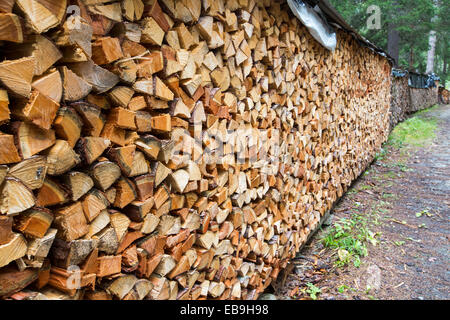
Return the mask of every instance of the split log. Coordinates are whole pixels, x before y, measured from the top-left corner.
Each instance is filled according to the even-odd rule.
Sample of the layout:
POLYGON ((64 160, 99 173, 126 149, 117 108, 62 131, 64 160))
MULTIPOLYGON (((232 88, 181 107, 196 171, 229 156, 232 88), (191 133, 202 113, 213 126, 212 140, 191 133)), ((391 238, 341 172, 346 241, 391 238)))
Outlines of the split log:
POLYGON ((54 101, 36 90, 34 90, 31 95, 30 99, 27 101, 17 105, 16 107, 12 109, 12 113, 18 118, 25 121, 29 121, 44 129, 50 129, 59 108, 59 104, 54 101))
POLYGON ((131 145, 129 146, 117 148, 114 148, 109 151, 109 155, 120 168, 121 169, 123 174, 129 177, 133 169, 133 162, 136 152, 136 147, 135 145, 131 145))
POLYGON ((151 135, 144 135, 146 136, 141 136, 140 139, 136 140, 135 143, 138 148, 145 153, 145 155, 149 157, 152 160, 156 160, 160 151, 162 146, 161 141, 157 138, 151 135))
POLYGON ((15 145, 14 136, 0 133, 0 141, 3 148, 0 149, 0 164, 7 164, 19 162, 22 159, 18 152, 18 151, 15 145))
POLYGON ((23 30, 21 22, 18 16, 14 14, 10 13, 2 13, 0 16, 0 40, 18 43, 22 43, 24 39, 23 30))
POLYGON ((0 267, 6 266, 11 262, 24 256, 25 256, 27 249, 27 244, 25 238, 20 234, 14 234, 9 242, 0 246, 0 267))
POLYGON ((11 47, 6 55, 14 59, 22 57, 30 57, 34 58, 35 63, 34 68, 34 76, 40 76, 45 72, 60 59, 62 58, 62 54, 51 40, 44 36, 40 35, 31 35, 27 37, 26 42, 20 45, 15 45, 11 47))
POLYGON ((58 209, 55 213, 54 211, 55 217, 54 223, 58 228, 58 237, 64 240, 69 241, 78 239, 86 234, 89 230, 85 216, 83 212, 83 208, 81 202, 77 202, 72 205, 58 209))
POLYGON ((108 226, 111 220, 109 214, 107 210, 102 210, 98 215, 91 223, 89 226, 89 231, 86 235, 85 237, 87 238, 91 238, 102 231, 103 230, 108 226))
POLYGON ((133 111, 125 109, 121 107, 117 107, 112 110, 109 116, 108 120, 112 122, 117 127, 125 129, 136 130, 136 113, 133 111))
POLYGON ((51 249, 50 256, 53 265, 66 270, 69 266, 76 266, 81 264, 97 246, 99 242, 92 240, 81 240, 65 241, 58 238, 54 240, 54 243, 51 249))
POLYGON ((7 243, 11 240, 13 236, 12 227, 13 223, 13 219, 12 217, 4 216, 0 216, 0 245, 6 244, 7 243))
POLYGON ((99 277, 104 277, 120 273, 121 271, 121 259, 122 259, 121 255, 116 255, 118 256, 103 256, 98 258, 97 262, 98 264, 98 268, 96 273, 98 278, 99 277))
POLYGON ((68 62, 76 62, 85 61, 92 56, 92 48, 91 41, 93 33, 93 27, 84 19, 78 19, 74 16, 73 18, 78 20, 73 20, 70 18, 65 22, 61 28, 56 31, 53 37, 56 45, 62 49, 64 53, 63 61, 68 62))
POLYGON ((62 1, 54 0, 48 1, 44 3, 38 0, 17 0, 16 2, 19 7, 24 13, 28 22, 30 23, 34 30, 38 33, 44 33, 50 29, 55 27, 60 24, 66 12, 67 3, 66 0, 60 0, 62 1))
POLYGON ((140 24, 142 29, 142 35, 141 42, 144 43, 154 45, 161 45, 163 41, 164 37, 164 31, 155 20, 151 17, 147 17, 142 20, 141 20, 140 24))
POLYGON ((98 247, 99 251, 103 252, 110 255, 115 253, 119 245, 117 235, 115 229, 111 227, 107 227, 95 236, 99 238, 98 247))
POLYGON ((104 5, 93 5, 88 7, 88 10, 92 12, 101 16, 103 16, 109 19, 117 22, 121 22, 122 20, 121 11, 121 7, 120 3, 115 2, 117 3, 113 3, 104 5))
POLYGON ((101 113, 101 109, 94 105, 82 102, 78 102, 71 105, 74 107, 80 116, 84 125, 84 133, 88 136, 92 136, 96 137, 100 135, 105 124, 105 120, 103 114, 101 113))
POLYGON ((142 133, 147 133, 152 131, 151 122, 151 117, 150 113, 143 111, 136 111, 135 116, 135 120, 136 128, 137 132, 142 133))
POLYGON ((116 200, 115 198, 114 206, 122 209, 123 208, 132 202, 137 198, 137 193, 134 184, 128 179, 122 176, 121 176, 115 185, 117 190, 116 200))
POLYGON ((167 133, 171 131, 171 120, 170 115, 167 114, 165 115, 151 117, 151 129, 157 133, 167 133))
POLYGON ((81 201, 82 203, 83 211, 87 221, 90 223, 104 210, 109 206, 109 202, 104 194, 100 191, 96 189, 91 189, 83 198, 81 201))
POLYGON ((89 94, 92 89, 92 85, 90 84, 81 77, 76 74, 65 66, 63 66, 60 70, 61 75, 63 80, 63 97, 64 101, 73 102, 80 100, 84 98, 89 94))
POLYGON ((49 149, 46 153, 47 158, 48 170, 47 171, 49 175, 60 175, 70 170, 75 166, 81 162, 80 158, 76 152, 72 149, 67 141, 63 140, 56 140, 54 146, 49 149))
POLYGON ((19 271, 14 267, 5 267, 0 274, 0 297, 7 297, 25 288, 32 283, 37 280, 38 276, 38 269, 27 269, 23 271, 19 271))
POLYGON ((134 94, 134 90, 128 87, 122 86, 116 86, 109 94, 109 96, 112 101, 115 105, 120 106, 124 108, 127 108, 134 94))
POLYGON ((63 186, 56 182, 46 177, 42 186, 38 192, 36 201, 36 205, 42 207, 46 207, 66 203, 69 199, 69 194, 67 190, 63 186))
POLYGON ((135 178, 134 180, 136 188, 138 195, 138 200, 140 201, 144 201, 146 200, 153 195, 154 179, 155 178, 151 175, 147 174, 135 178))
POLYGON ((31 91, 31 84, 34 73, 35 61, 33 57, 27 57, 16 60, 8 61, 4 61, 0 63, 0 81, 12 94, 20 97, 29 98, 31 91))
POLYGON ((171 185, 174 190, 174 191, 182 193, 189 181, 189 173, 186 171, 181 169, 174 172, 170 175, 170 179, 171 185))
POLYGON ((68 66, 76 75, 80 77, 92 86, 93 90, 97 93, 103 93, 109 90, 115 86, 119 81, 119 77, 111 72, 97 65, 91 60, 90 61, 75 63, 68 66))
POLYGON ((111 294, 115 296, 119 299, 122 299, 132 290, 136 283, 138 279, 133 275, 127 275, 119 277, 115 280, 108 286, 106 290, 111 294))
POLYGON ((103 191, 105 191, 111 187, 117 180, 121 175, 121 171, 119 166, 112 162, 107 161, 103 161, 93 165, 90 172, 92 178, 93 178, 95 185, 103 191))
POLYGON ((92 45, 92 60, 98 65, 102 65, 111 63, 123 57, 123 53, 121 48, 120 43, 118 38, 104 37, 105 38, 100 38, 95 41, 92 45))
POLYGON ((114 229, 117 236, 118 241, 121 242, 126 233, 128 228, 130 224, 130 219, 125 215, 121 213, 117 212, 112 214, 111 215, 111 224, 114 229))
MULTIPOLYGON (((49 254, 51 248, 55 239, 57 233, 57 229, 50 228, 47 232, 42 238, 38 238, 34 239, 28 241, 28 247, 25 259, 23 258, 27 266, 34 268, 40 268, 40 275, 43 274, 49 273, 50 265, 49 260, 46 260, 49 254)), ((39 289, 45 286, 47 280, 45 280, 46 276, 43 276, 44 279, 37 284, 37 288, 39 289)))
POLYGON ((43 74, 41 77, 35 78, 32 84, 32 88, 37 90, 41 93, 57 103, 60 103, 63 95, 63 83, 59 71, 52 69, 47 73, 43 74))
POLYGON ((31 209, 21 214, 15 222, 15 228, 22 233, 35 238, 41 238, 45 236, 47 232, 50 227, 53 220, 53 216, 50 211, 43 209, 31 209))
POLYGON ((24 183, 17 179, 11 177, 7 177, 1 187, 0 192, 0 213, 8 215, 14 215, 22 212, 34 206, 35 204, 35 198, 32 192, 24 183))
POLYGON ((7 91, 3 89, 0 89, 0 125, 9 121, 10 119, 9 100, 7 91))
POLYGON ((27 159, 40 152, 54 145, 55 141, 55 134, 53 130, 46 130, 42 129, 35 125, 24 122, 16 122, 12 124, 13 131, 15 132, 15 140, 21 154, 24 159, 27 159))
POLYGON ((78 200, 90 190, 91 190, 94 185, 93 181, 87 174, 80 172, 72 171, 63 177, 64 185, 69 189, 71 194, 71 198, 74 202, 78 200))
POLYGON ((74 147, 76 143, 80 137, 83 124, 81 119, 73 108, 69 107, 63 107, 58 110, 57 116, 53 124, 53 127, 57 136, 67 141, 71 147, 74 147))
POLYGON ((105 150, 110 146, 111 142, 107 139, 100 137, 84 137, 79 140, 77 148, 78 153, 86 164, 91 164, 102 155, 105 150))
POLYGON ((125 0, 123 1, 122 2, 122 8, 124 12, 124 17, 130 21, 140 20, 142 17, 144 10, 144 3, 140 0, 125 0))

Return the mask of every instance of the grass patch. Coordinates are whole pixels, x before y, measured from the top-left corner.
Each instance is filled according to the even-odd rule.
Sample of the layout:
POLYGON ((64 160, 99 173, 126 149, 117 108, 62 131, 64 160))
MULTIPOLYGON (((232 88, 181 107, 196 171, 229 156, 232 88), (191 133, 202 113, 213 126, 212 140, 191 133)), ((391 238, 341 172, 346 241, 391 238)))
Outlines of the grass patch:
POLYGON ((388 144, 400 149, 405 146, 410 145, 419 147, 423 147, 431 142, 436 136, 435 131, 437 127, 437 123, 436 119, 420 117, 420 115, 416 115, 413 117, 408 119, 395 127, 388 139, 388 144))
POLYGON ((438 108, 439 106, 440 105, 435 105, 431 107, 430 108, 421 110, 415 113, 415 115, 419 115, 428 113, 438 108))
POLYGON ((316 300, 317 300, 317 295, 321 293, 321 289, 317 287, 313 284, 311 283, 307 283, 307 288, 304 288, 302 291, 310 296, 311 299, 316 300))
POLYGON ((387 155, 388 154, 386 149, 385 148, 381 148, 379 152, 375 155, 375 159, 374 157, 375 162, 384 160, 387 155))
POLYGON ((325 247, 331 248, 337 250, 338 256, 338 260, 334 263, 339 267, 343 267, 351 263, 353 263, 355 267, 359 267, 361 263, 361 258, 368 255, 367 243, 377 245, 376 234, 369 229, 368 219, 361 215, 355 213, 349 218, 342 218, 336 222, 334 224, 329 230, 327 234, 321 239, 325 247))
POLYGON ((386 178, 395 179, 399 177, 395 172, 391 171, 390 171, 386 173, 383 173, 383 176, 386 178))

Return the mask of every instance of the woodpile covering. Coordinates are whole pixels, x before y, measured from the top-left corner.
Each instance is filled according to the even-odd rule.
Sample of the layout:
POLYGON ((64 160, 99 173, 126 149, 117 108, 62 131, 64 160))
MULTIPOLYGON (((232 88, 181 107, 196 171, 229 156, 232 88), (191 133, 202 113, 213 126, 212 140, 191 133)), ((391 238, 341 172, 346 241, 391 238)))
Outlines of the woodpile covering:
POLYGON ((133 0, 114 1, 92 0, 7 0, 0 5, 0 38, 3 61, 0 65, 0 297, 16 299, 255 299, 276 278, 332 205, 367 166, 386 139, 389 126, 390 83, 391 67, 387 59, 361 46, 349 34, 338 30, 338 48, 331 53, 317 43, 289 10, 284 1, 254 0, 133 0))

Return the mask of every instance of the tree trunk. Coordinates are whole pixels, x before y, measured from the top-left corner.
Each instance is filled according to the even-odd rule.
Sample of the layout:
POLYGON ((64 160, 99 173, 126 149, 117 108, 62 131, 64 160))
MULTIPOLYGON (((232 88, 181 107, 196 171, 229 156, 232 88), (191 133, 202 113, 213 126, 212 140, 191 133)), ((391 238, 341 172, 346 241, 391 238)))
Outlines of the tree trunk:
POLYGON ((412 46, 410 49, 409 65, 409 69, 410 71, 414 71, 414 50, 412 46))
POLYGON ((392 11, 390 15, 390 20, 388 24, 388 44, 387 51, 390 56, 394 59, 394 67, 398 67, 399 62, 399 58, 400 36, 395 22, 395 18, 393 16, 396 12, 396 8, 398 5, 398 0, 392 0, 393 8, 392 6, 392 11))
MULTIPOLYGON (((443 66, 443 75, 447 75, 448 66, 448 62, 447 57, 448 56, 444 55, 443 66)), ((443 85, 446 89, 446 84, 447 82, 445 78, 444 81, 443 85)))
POLYGON ((388 50, 387 48, 388 53, 394 60, 394 67, 398 67, 399 57, 399 44, 400 38, 398 30, 395 29, 396 25, 392 23, 389 23, 388 28, 389 29, 388 34, 388 50))
POLYGON ((429 46, 427 60, 426 73, 429 74, 434 72, 435 57, 436 41, 436 31, 432 30, 431 29, 429 36, 429 46))
POLYGON ((444 55, 443 70, 443 74, 447 75, 445 74, 447 74, 447 70, 448 68, 447 69, 448 64, 447 61, 447 57, 448 56, 444 55))

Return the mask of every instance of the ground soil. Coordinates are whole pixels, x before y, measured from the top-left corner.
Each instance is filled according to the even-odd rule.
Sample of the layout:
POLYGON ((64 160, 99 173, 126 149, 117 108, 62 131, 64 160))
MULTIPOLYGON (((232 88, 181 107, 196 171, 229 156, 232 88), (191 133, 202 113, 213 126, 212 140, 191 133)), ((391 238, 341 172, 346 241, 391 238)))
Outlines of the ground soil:
POLYGON ((274 293, 278 299, 310 299, 310 294, 305 292, 306 284, 311 283, 322 291, 316 298, 325 300, 358 299, 426 299, 450 299, 450 129, 450 105, 437 107, 421 116, 437 118, 438 122, 437 136, 433 142, 423 147, 409 147, 398 149, 392 146, 386 146, 387 154, 384 158, 376 161, 368 169, 354 184, 335 207, 329 220, 334 221, 356 212, 362 215, 372 215, 370 229, 377 233, 378 245, 368 244, 369 255, 361 259, 361 264, 358 268, 351 264, 344 267, 336 267, 337 254, 336 250, 325 248, 321 240, 333 223, 328 220, 298 255, 291 265, 292 271, 274 293), (425 211, 429 213, 418 217, 416 213, 425 211))

